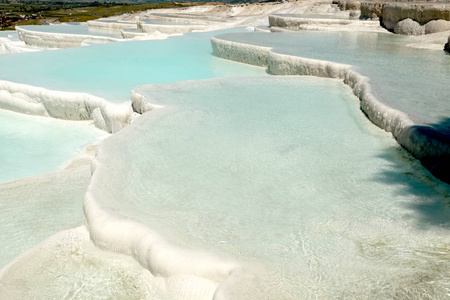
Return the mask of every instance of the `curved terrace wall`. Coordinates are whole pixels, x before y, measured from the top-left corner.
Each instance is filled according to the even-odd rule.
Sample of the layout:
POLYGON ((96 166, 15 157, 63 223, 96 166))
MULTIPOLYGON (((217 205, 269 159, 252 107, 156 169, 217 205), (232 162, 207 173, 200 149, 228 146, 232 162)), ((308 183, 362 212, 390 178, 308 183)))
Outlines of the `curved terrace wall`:
POLYGON ((303 25, 347 25, 352 24, 359 21, 347 19, 329 19, 309 18, 293 17, 278 15, 269 15, 269 26, 273 26, 287 28, 298 28, 303 25))
POLYGON ((123 21, 103 20, 89 20, 91 21, 87 21, 87 23, 89 27, 100 28, 105 29, 103 28, 111 29, 115 29, 119 30, 126 29, 131 29, 136 28, 136 22, 123 21))
POLYGON ((36 31, 28 30, 22 27, 17 26, 16 31, 18 35, 20 40, 24 41, 28 45, 43 48, 68 48, 79 47, 83 45, 83 42, 87 40, 97 42, 116 42, 121 40, 115 38, 89 35, 69 34, 58 33, 40 32, 36 31))
POLYGON ((238 263, 213 256, 201 251, 183 249, 171 244, 155 231, 140 223, 116 216, 110 213, 97 202, 99 192, 101 193, 102 185, 97 183, 100 178, 96 175, 103 166, 94 162, 92 179, 86 192, 83 206, 86 220, 86 226, 89 232, 90 238, 97 247, 103 250, 116 252, 133 257, 138 263, 160 280, 155 283, 172 295, 179 295, 181 290, 187 300, 188 296, 198 299, 221 299, 222 290, 219 286, 226 286, 227 282, 239 274, 240 268, 238 263))
POLYGON ((127 104, 113 104, 108 102, 102 98, 83 93, 53 91, 42 88, 0 80, 0 108, 22 113, 33 115, 57 118, 68 120, 93 120, 96 127, 111 133, 119 131, 130 123, 133 114, 131 106, 127 104))
POLYGON ((296 16, 273 15, 269 15, 269 25, 272 31, 282 31, 283 29, 294 30, 302 29, 311 30, 325 30, 330 31, 335 30, 335 28, 350 30, 367 31, 379 31, 381 28, 379 22, 375 21, 354 19, 332 18, 307 18, 296 16))
POLYGON ((197 30, 203 30, 207 29, 207 25, 195 24, 157 24, 147 23, 140 21, 137 26, 138 30, 142 32, 149 33, 153 33, 157 31, 164 34, 178 34, 190 32, 197 30))
POLYGON ((374 124, 387 131, 392 133, 398 143, 420 160, 432 172, 438 177, 446 181, 450 180, 447 169, 450 159, 450 140, 435 130, 424 125, 415 123, 404 113, 390 107, 383 103, 373 95, 368 78, 352 70, 351 66, 337 63, 305 58, 277 53, 268 47, 263 47, 220 39, 220 37, 213 37, 211 41, 214 52, 218 57, 260 66, 267 66, 270 73, 276 75, 308 75, 341 79, 352 89, 354 94, 360 99, 361 109, 374 124))

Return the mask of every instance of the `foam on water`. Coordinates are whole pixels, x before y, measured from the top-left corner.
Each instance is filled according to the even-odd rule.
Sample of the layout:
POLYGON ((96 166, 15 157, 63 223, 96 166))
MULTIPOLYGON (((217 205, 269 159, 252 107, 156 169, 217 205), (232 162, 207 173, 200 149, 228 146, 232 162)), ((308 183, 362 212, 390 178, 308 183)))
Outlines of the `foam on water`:
MULTIPOLYGON (((282 78, 252 77, 183 82, 170 85, 141 87, 134 91, 134 100, 138 103, 144 101, 164 107, 143 115, 130 126, 102 143, 85 201, 85 211, 91 237, 97 246, 133 256, 155 275, 170 278, 179 274, 192 274, 217 285, 215 296, 219 299, 303 298, 307 297, 328 298, 357 296, 361 298, 393 297, 397 295, 419 297, 431 292, 437 299, 445 299, 448 285, 447 273, 450 242, 448 227, 449 210, 445 200, 448 195, 448 187, 431 178, 386 134, 372 127, 359 111, 357 101, 345 87, 336 81, 293 77, 282 78)), ((191 284, 198 289, 202 281, 191 284)))

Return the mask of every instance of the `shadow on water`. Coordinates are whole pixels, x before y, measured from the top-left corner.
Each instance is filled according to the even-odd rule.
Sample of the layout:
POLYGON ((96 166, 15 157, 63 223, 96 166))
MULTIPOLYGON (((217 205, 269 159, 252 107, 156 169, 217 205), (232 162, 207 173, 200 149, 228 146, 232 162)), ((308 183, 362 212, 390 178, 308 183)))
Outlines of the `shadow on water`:
POLYGON ((420 163, 405 150, 401 146, 389 149, 378 157, 391 162, 392 167, 381 171, 375 179, 384 184, 396 186, 401 196, 413 196, 411 201, 405 202, 405 208, 417 212, 418 219, 415 220, 418 227, 425 229, 430 226, 437 226, 441 228, 450 229, 450 185, 442 182, 433 177, 420 163))
POLYGON ((400 193, 407 196, 410 195, 422 200, 406 204, 409 208, 419 213, 418 225, 425 228, 430 225, 437 226, 443 228, 450 229, 450 126, 450 118, 443 118, 439 123, 415 126, 413 131, 418 132, 420 137, 423 133, 429 138, 424 142, 425 146, 430 141, 439 141, 448 146, 439 153, 426 155, 420 159, 420 162, 400 146, 390 149, 379 157, 392 163, 392 168, 381 171, 376 180, 391 185, 395 185, 400 188, 400 193))

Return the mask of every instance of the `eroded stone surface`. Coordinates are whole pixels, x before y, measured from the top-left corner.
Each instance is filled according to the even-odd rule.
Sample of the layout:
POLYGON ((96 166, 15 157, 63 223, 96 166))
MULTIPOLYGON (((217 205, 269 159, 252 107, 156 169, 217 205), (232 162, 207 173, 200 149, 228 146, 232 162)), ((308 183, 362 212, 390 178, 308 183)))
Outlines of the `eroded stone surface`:
POLYGON ((417 22, 409 18, 408 18, 397 23, 394 28, 394 32, 398 34, 409 35, 423 35, 425 32, 425 28, 423 27, 417 22))
POLYGON ((430 21, 440 19, 450 21, 450 4, 424 4, 402 3, 391 3, 383 6, 382 11, 381 19, 382 25, 388 29, 393 29, 397 22, 409 18, 423 25, 430 21))
POLYGON ((440 20, 434 20, 429 22, 424 26, 425 28, 425 34, 429 34, 434 33, 441 32, 445 31, 450 30, 450 21, 440 20))

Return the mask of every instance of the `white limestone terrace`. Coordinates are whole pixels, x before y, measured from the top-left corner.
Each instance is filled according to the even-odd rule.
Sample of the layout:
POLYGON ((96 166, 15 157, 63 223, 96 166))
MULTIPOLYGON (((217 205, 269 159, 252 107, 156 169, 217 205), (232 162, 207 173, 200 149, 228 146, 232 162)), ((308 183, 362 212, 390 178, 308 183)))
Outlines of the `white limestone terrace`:
POLYGON ((34 47, 27 45, 21 41, 19 39, 16 31, 2 31, 4 32, 0 32, 0 54, 15 53, 33 52, 40 51, 40 50, 34 47))
MULTIPOLYGON (((17 32, 19 36, 26 44, 22 44, 10 38, 2 38, 1 48, 3 52, 26 52, 40 50, 44 48, 62 48, 83 46, 98 43, 122 41, 126 39, 146 39, 165 38, 171 35, 194 31, 201 31, 240 26, 250 26, 254 28, 270 23, 272 31, 280 31, 296 29, 302 29, 336 31, 384 31, 373 21, 362 21, 354 19, 358 12, 340 11, 337 6, 329 3, 295 2, 246 5, 213 5, 174 9, 156 10, 132 15, 89 21, 86 26, 72 26, 68 25, 52 26, 34 26, 18 27, 17 32)), ((19 103, 15 108, 9 107, 12 101, 3 101, 3 107, 17 111, 25 109, 27 113, 76 119, 93 119, 98 127, 113 132, 129 123, 132 117, 128 110, 116 109, 105 109, 105 101, 97 98, 84 95, 74 96, 69 107, 74 107, 73 102, 84 109, 80 112, 70 111, 55 111, 55 104, 50 105, 50 99, 57 99, 54 103, 62 103, 61 99, 65 97, 57 96, 58 92, 45 91, 45 97, 40 100, 40 93, 32 93, 30 88, 25 88, 26 92, 20 94, 17 86, 10 82, 4 82, 1 86, 13 89, 5 92, 8 99, 17 99, 12 102, 19 103), (117 115, 118 110, 123 111, 117 115)), ((432 44, 437 48, 442 36, 436 41, 425 43, 421 41, 411 41, 421 47, 427 44, 432 44)))
POLYGON ((267 66, 270 73, 276 75, 309 75, 341 79, 352 88, 354 93, 361 101, 361 109, 373 123, 392 134, 402 146, 408 150, 436 175, 445 180, 449 180, 450 144, 448 117, 450 111, 447 105, 448 91, 444 88, 450 80, 450 68, 449 57, 442 52, 417 50, 406 47, 396 53, 391 51, 389 46, 402 47, 408 40, 399 43, 392 34, 348 33, 347 37, 342 32, 338 34, 324 33, 321 39, 318 35, 311 36, 306 33, 264 33, 228 34, 211 38, 215 55, 220 57, 260 66, 267 66), (318 53, 321 44, 323 49, 318 53))
MULTIPOLYGON (((102 196, 105 185, 101 184, 108 181, 108 167, 108 163, 101 163, 108 151, 99 152, 101 158, 92 166, 96 178, 91 183, 85 201, 86 216, 88 220, 89 237, 84 228, 63 232, 52 238, 43 245, 33 249, 15 262, 15 269, 11 267, 5 270, 10 274, 15 274, 15 282, 23 283, 23 272, 38 277, 45 266, 52 270, 63 267, 69 269, 65 272, 74 280, 67 280, 66 284, 77 286, 83 279, 75 276, 85 277, 92 276, 92 267, 74 273, 72 267, 82 268, 85 264, 75 263, 73 257, 83 257, 83 262, 94 263, 95 268, 101 268, 103 276, 96 277, 101 282, 92 291, 105 292, 97 290, 99 286, 103 287, 104 282, 118 282, 119 286, 124 285, 123 281, 131 281, 128 285, 142 288, 142 284, 154 281, 172 290, 178 291, 179 298, 195 295, 199 298, 206 295, 210 298, 216 290, 215 299, 221 299, 220 290, 227 290, 227 285, 236 284, 233 280, 240 282, 252 281, 234 260, 224 260, 197 252, 178 249, 169 244, 158 234, 134 222, 123 222, 115 216, 111 216, 93 200, 95 192, 102 196), (120 275, 122 269, 111 266, 111 261, 105 262, 105 253, 94 255, 86 255, 86 248, 93 251, 88 238, 94 239, 98 246, 133 256, 144 266, 158 276, 151 276, 138 266, 137 271, 120 275), (197 293, 194 288, 200 284, 204 289, 197 293), (183 294, 189 288, 195 291, 190 295, 183 294), (217 292, 217 287, 225 277, 225 282, 217 292), (40 252, 40 259, 36 261, 35 252, 40 252)), ((370 115, 384 124, 399 125, 390 123, 399 121, 404 125, 415 124, 402 114, 386 107, 373 97, 371 87, 363 76, 355 72, 350 65, 327 62, 301 58, 296 55, 287 55, 273 50, 272 46, 248 45, 247 41, 236 42, 221 38, 214 38, 213 42, 218 48, 223 47, 224 56, 233 56, 245 62, 260 65, 268 65, 271 72, 275 74, 309 74, 343 79, 354 87, 354 91, 362 100, 370 115)), ((111 110, 109 106, 103 108, 103 100, 82 94, 68 96, 57 92, 44 90, 25 92, 29 87, 6 82, 7 90, 12 91, 10 96, 14 102, 23 103, 24 109, 33 110, 47 116, 86 118, 97 118, 99 124, 104 124, 108 131, 116 132, 113 120, 118 120, 118 128, 129 121, 131 111, 128 105, 117 109, 120 118, 116 119, 115 114, 105 118, 111 110), (52 107, 58 103, 63 105, 58 108, 52 107), (63 110, 68 105, 70 110, 63 110)), ((416 249, 419 253, 426 253, 426 242, 420 243, 421 239, 434 239, 435 243, 439 242, 439 235, 423 231, 414 241, 422 246, 416 249)), ((428 276, 429 260, 424 258, 425 264, 419 264, 419 277, 407 278, 412 281, 408 288, 413 288, 421 278, 428 276)), ((392 251, 390 244, 381 250, 377 246, 385 241, 373 239, 373 250, 370 245, 361 250, 369 250, 369 254, 385 255, 384 251, 392 251)), ((138 126, 144 124, 138 122, 133 133, 127 138, 127 131, 115 139, 139 141, 139 130, 149 133, 138 126)), ((19 289, 8 294, 6 289, 0 288, 0 292, 10 297, 24 298, 19 289)), ((320 224, 319 229, 331 232, 335 230, 332 218, 330 222, 320 224)), ((361 292, 359 286, 351 287, 349 282, 337 280, 338 285, 346 284, 350 291, 361 292)), ((135 91, 132 96, 135 104, 144 99, 141 93, 135 91)), ((152 106, 142 101, 141 110, 137 103, 135 109, 145 111, 152 106)), ((124 166, 120 161, 116 161, 118 169, 122 167, 127 171, 135 165, 124 166)), ((111 297, 122 295, 113 293, 124 291, 112 288, 111 297)), ((123 298, 137 297, 146 298, 142 295, 123 295, 123 298)), ((301 282, 297 279, 293 284, 308 285, 309 281, 301 282)), ((129 156, 127 158, 140 159, 147 155, 129 156)), ((149 299, 159 298, 147 290, 149 299)), ((259 24, 259 20, 254 23, 241 20, 241 24, 259 24)), ((382 228, 389 233, 391 223, 382 228)), ((439 252, 438 245, 433 245, 432 251, 439 252)), ((410 264, 409 257, 404 258, 405 264, 410 264)), ((127 172, 117 173, 122 176, 127 176, 127 172)), ((355 228, 354 224, 348 224, 348 228, 355 228)), ((370 231, 372 223, 365 226, 370 231)), ((78 296, 87 298, 93 295, 83 295, 78 296)), ((335 45, 328 41, 325 46, 335 45)), ((114 142, 109 145, 114 150, 114 142)), ((405 237, 406 244, 411 242, 405 237)), ((335 295, 333 289, 329 295, 335 295)), ((129 148, 134 148, 130 142, 129 148)), ((273 293, 280 292, 274 289, 273 293)), ((417 289, 423 288, 421 284, 417 289)), ((127 142, 120 145, 126 146, 127 142)))
POLYGON ((109 28, 122 29, 122 35, 125 38, 144 39, 164 38, 170 35, 196 31, 209 31, 236 27, 255 26, 267 25, 267 18, 270 13, 282 13, 288 11, 292 13, 303 13, 308 12, 312 14, 327 11, 337 11, 337 7, 330 4, 318 4, 310 0, 305 1, 292 1, 283 3, 245 4, 236 4, 195 6, 181 9, 172 9, 150 10, 146 12, 125 16, 121 19, 117 17, 107 18, 94 21, 89 21, 87 25, 99 28, 109 28))
MULTIPOLYGON (((417 288, 415 278, 402 280, 423 267, 409 259, 410 240, 418 250, 433 232, 422 230, 417 235, 402 218, 396 223, 391 208, 416 196, 399 190, 402 184, 396 184, 389 188, 373 180, 389 159, 380 159, 379 143, 391 147, 396 143, 359 115, 350 91, 338 81, 294 76, 264 77, 227 78, 180 82, 168 85, 149 85, 135 88, 132 95, 134 106, 142 112, 161 107, 143 115, 127 128, 102 143, 93 167, 93 177, 85 197, 87 227, 96 247, 132 256, 156 277, 165 282, 168 293, 182 299, 332 299, 337 295, 347 298, 376 299, 382 296, 389 298, 397 292, 415 296, 430 293, 437 299, 443 298, 440 271, 435 274, 434 268, 428 273, 433 282, 417 288), (396 240, 389 250, 372 256, 371 242, 390 240, 396 240), (346 211, 350 207, 368 214, 355 222, 353 214, 346 211), (360 124, 361 120, 365 125, 343 129, 342 123, 360 124), (314 103, 315 110, 310 110, 301 103, 314 103), (367 139, 367 131, 376 130, 378 134, 367 139), (329 92, 336 87, 345 94, 329 92), (377 267, 386 263, 388 267, 382 271, 377 267), (284 167, 293 169, 286 177, 284 167), (346 102, 345 108, 338 105, 346 102)), ((443 243, 448 240, 446 233, 435 238, 443 243)))
MULTIPOLYGON (((19 38, 25 44, 15 43, 13 47, 11 42, 4 39, 0 44, 4 52, 23 52, 46 49, 55 49, 76 47, 88 45, 94 43, 102 43, 122 41, 126 39, 159 39, 174 35, 196 31, 209 31, 228 28, 249 26, 253 27, 267 25, 267 18, 269 14, 308 14, 312 16, 320 14, 348 15, 348 12, 340 12, 337 6, 330 3, 317 3, 312 0, 294 1, 282 3, 223 5, 213 5, 197 6, 180 9, 172 9, 150 10, 145 12, 89 21, 83 26, 71 26, 67 24, 47 26, 17 26, 17 33, 19 38)), ((308 28, 316 30, 318 28, 308 28)))
POLYGON ((361 31, 382 32, 386 31, 380 26, 378 21, 366 20, 358 20, 359 12, 353 12, 347 11, 343 14, 309 15, 301 14, 297 15, 293 14, 284 14, 280 15, 274 14, 269 16, 269 22, 270 30, 274 32, 277 31, 311 30, 324 31, 361 31))
POLYGON ((1 80, 0 81, 0 108, 27 114, 70 120, 92 120, 95 126, 110 133, 117 132, 129 124, 134 117, 134 114, 131 107, 128 103, 117 104, 109 102, 103 98, 84 93, 54 91, 43 88, 1 80))
POLYGON ((88 24, 89 28, 93 28, 97 27, 101 29, 113 29, 117 30, 128 29, 135 29, 136 27, 136 22, 132 20, 125 20, 105 19, 96 19, 98 20, 93 20, 87 21, 87 26, 88 24))
POLYGON ((55 25, 40 26, 37 25, 33 26, 17 26, 16 29, 20 40, 24 41, 26 45, 42 48, 69 48, 82 46, 85 41, 90 41, 103 43, 116 42, 122 40, 121 36, 112 34, 105 32, 100 33, 91 31, 90 32, 88 26, 55 25))
POLYGON ((156 19, 154 22, 153 20, 139 21, 137 24, 137 28, 138 32, 141 32, 149 34, 157 33, 166 34, 164 35, 180 34, 188 32, 199 31, 206 31, 209 25, 204 22, 198 22, 192 21, 183 23, 179 22, 161 21, 156 19))
MULTIPOLYGON (((0 53, 11 53, 32 52, 53 49, 70 48, 102 43, 125 41, 120 35, 125 38, 138 39, 146 39, 165 38, 171 35, 194 31, 214 30, 220 28, 231 28, 237 26, 254 26, 267 24, 267 17, 269 13, 290 11, 296 13, 304 12, 313 13, 319 13, 331 10, 336 12, 336 7, 329 5, 317 5, 312 2, 293 2, 250 5, 227 5, 191 7, 183 10, 173 9, 150 11, 138 14, 115 17, 87 22, 87 26, 72 26, 68 24, 44 26, 18 26, 15 33, 7 33, 0 37, 0 53)), ((72 93, 36 87, 30 85, 15 83, 4 79, 0 84, 0 107, 22 113, 72 120, 93 120, 95 126, 108 132, 116 132, 129 124, 135 115, 130 105, 109 103, 106 99, 85 93, 72 93)))

